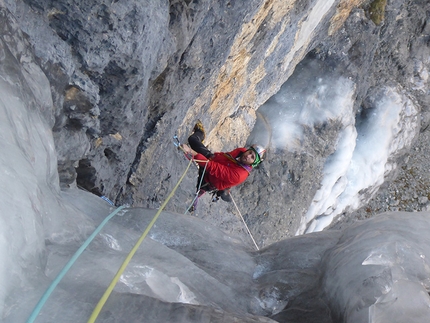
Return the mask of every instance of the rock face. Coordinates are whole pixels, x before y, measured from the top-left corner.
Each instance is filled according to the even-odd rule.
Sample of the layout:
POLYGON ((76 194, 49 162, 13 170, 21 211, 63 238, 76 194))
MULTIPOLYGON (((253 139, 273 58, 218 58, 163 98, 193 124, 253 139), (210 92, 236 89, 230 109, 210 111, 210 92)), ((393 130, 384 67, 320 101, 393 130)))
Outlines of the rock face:
MULTIPOLYGON (((208 138, 206 142, 213 151, 223 151, 255 141, 268 147, 268 159, 250 177, 246 183, 231 192, 260 246, 294 235, 321 185, 325 161, 335 151, 343 125, 337 121, 319 123, 304 127, 300 145, 294 148, 276 145, 276 131, 261 106, 275 94, 287 80, 304 80, 302 71, 312 66, 316 75, 334 74, 353 84, 352 103, 349 118, 353 120, 372 108, 380 92, 388 86, 396 88, 413 102, 418 111, 418 129, 412 129, 411 133, 426 129, 430 123, 428 73, 430 62, 429 40, 430 34, 430 4, 425 0, 410 2, 400 1, 293 0, 205 1, 80 1, 19 0, 1 2, 3 16, 16 21, 16 28, 27 34, 40 65, 50 81, 54 109, 46 114, 52 126, 58 154, 58 168, 62 186, 77 185, 96 194, 107 196, 118 204, 128 203, 134 206, 159 207, 176 183, 186 166, 186 162, 171 143, 174 133, 184 142, 198 117, 207 127, 208 138), (264 130, 253 136, 252 131, 260 127, 264 130)), ((234 231, 248 239, 241 223, 230 214, 237 212, 232 204, 212 203, 207 199, 200 204, 206 210, 202 216, 228 231, 234 231)), ((168 209, 182 213, 192 198, 196 178, 192 175, 187 177, 168 209)), ((412 143, 392 153, 393 165, 402 161, 412 143)), ((385 181, 394 178, 395 172, 386 172, 385 181)), ((369 188, 366 198, 370 198, 375 192, 369 188)))

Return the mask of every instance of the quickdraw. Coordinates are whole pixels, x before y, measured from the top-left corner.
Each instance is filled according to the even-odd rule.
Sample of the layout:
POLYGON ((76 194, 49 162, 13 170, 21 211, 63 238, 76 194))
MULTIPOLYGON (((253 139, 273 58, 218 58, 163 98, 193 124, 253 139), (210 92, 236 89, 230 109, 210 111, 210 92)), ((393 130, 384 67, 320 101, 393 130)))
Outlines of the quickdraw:
POLYGON ((178 149, 180 146, 180 142, 178 137, 176 136, 178 135, 174 135, 173 138, 173 143, 178 149))

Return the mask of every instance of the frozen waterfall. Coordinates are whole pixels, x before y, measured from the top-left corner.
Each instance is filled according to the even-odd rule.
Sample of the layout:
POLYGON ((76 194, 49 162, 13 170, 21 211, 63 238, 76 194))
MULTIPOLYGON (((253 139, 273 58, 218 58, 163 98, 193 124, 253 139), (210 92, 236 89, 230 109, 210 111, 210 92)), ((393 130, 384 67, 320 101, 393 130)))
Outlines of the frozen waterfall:
POLYGON ((316 193, 311 204, 303 217, 297 234, 320 231, 331 224, 335 217, 346 211, 353 211, 364 205, 384 182, 384 176, 397 167, 395 157, 401 154, 402 149, 411 146, 420 129, 419 109, 400 87, 386 86, 376 88, 371 96, 368 103, 371 107, 355 118, 353 110, 355 91, 355 87, 353 82, 313 59, 307 59, 298 66, 295 72, 276 94, 258 109, 272 126, 272 145, 276 148, 299 151, 304 139, 304 128, 319 125, 331 125, 339 128, 335 152, 328 157, 324 167, 321 187, 316 193))

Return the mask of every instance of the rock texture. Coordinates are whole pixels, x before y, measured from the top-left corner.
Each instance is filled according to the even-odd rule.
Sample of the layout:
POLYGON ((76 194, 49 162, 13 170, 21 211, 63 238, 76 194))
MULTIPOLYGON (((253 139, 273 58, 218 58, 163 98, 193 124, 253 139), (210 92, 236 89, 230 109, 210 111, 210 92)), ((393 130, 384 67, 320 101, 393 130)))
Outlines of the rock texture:
MULTIPOLYGON (((429 64, 430 4, 426 1, 310 0, 189 1, 169 0, 160 1, 142 0, 109 1, 43 0, 7 1, 0 1, 3 16, 16 20, 16 27, 26 34, 41 67, 49 79, 54 107, 47 118, 51 122, 57 147, 60 181, 63 186, 77 185, 99 195, 105 195, 118 204, 158 208, 172 189, 186 167, 186 162, 171 143, 174 133, 184 142, 198 117, 208 129, 207 145, 214 151, 231 149, 252 139, 268 146, 268 160, 254 172, 246 183, 231 192, 260 247, 293 235, 320 185, 324 163, 334 149, 340 128, 337 122, 306 128, 301 149, 281 149, 273 147, 269 123, 265 138, 248 137, 255 126, 264 127, 265 118, 257 109, 281 88, 285 81, 299 77, 302 66, 317 64, 321 70, 339 74, 355 83, 353 117, 357 116, 370 107, 374 94, 387 85, 399 87, 420 109, 422 135, 430 124, 428 73, 429 64)), ((206 197, 199 206, 205 211, 197 214, 229 231, 237 232, 243 239, 249 239, 233 204, 213 203, 206 197)), ((195 182, 195 175, 188 175, 167 209, 183 213, 192 198, 195 182)), ((407 148, 393 157, 401 164, 408 153, 413 157, 416 151, 407 148)), ((392 172, 386 176, 386 181, 394 180, 396 173, 392 172)), ((420 206, 424 204, 425 193, 417 193, 421 198, 420 206)))

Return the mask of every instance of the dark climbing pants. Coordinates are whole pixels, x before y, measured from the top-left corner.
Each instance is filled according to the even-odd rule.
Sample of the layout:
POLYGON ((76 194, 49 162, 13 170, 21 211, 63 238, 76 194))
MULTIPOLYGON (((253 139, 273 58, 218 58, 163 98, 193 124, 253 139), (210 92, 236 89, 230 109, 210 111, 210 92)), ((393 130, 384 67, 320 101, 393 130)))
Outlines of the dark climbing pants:
POLYGON ((188 139, 188 142, 191 148, 198 153, 202 154, 204 156, 209 159, 209 158, 213 156, 213 154, 202 142, 204 138, 204 134, 200 130, 196 130, 188 139))
MULTIPOLYGON (((199 153, 208 158, 212 157, 213 155, 212 153, 202 142, 204 138, 204 134, 200 130, 196 130, 188 139, 188 142, 191 148, 198 153, 199 153)), ((202 190, 207 191, 212 191, 214 188, 208 183, 203 180, 204 181, 201 181, 203 175, 204 167, 199 167, 199 174, 196 187, 198 191, 200 187, 202 190), (200 182, 201 182, 201 186, 200 186, 200 182)))
MULTIPOLYGON (((202 142, 204 138, 204 134, 200 130, 196 130, 188 139, 188 143, 193 150, 201 154, 207 158, 212 158, 213 154, 202 142)), ((199 174, 196 187, 198 191, 199 189, 206 191, 212 191, 216 190, 211 184, 203 180, 200 187, 200 184, 203 175, 204 167, 199 167, 199 174)), ((216 195, 226 201, 230 202, 231 198, 229 195, 228 190, 221 190, 216 192, 216 195)))

